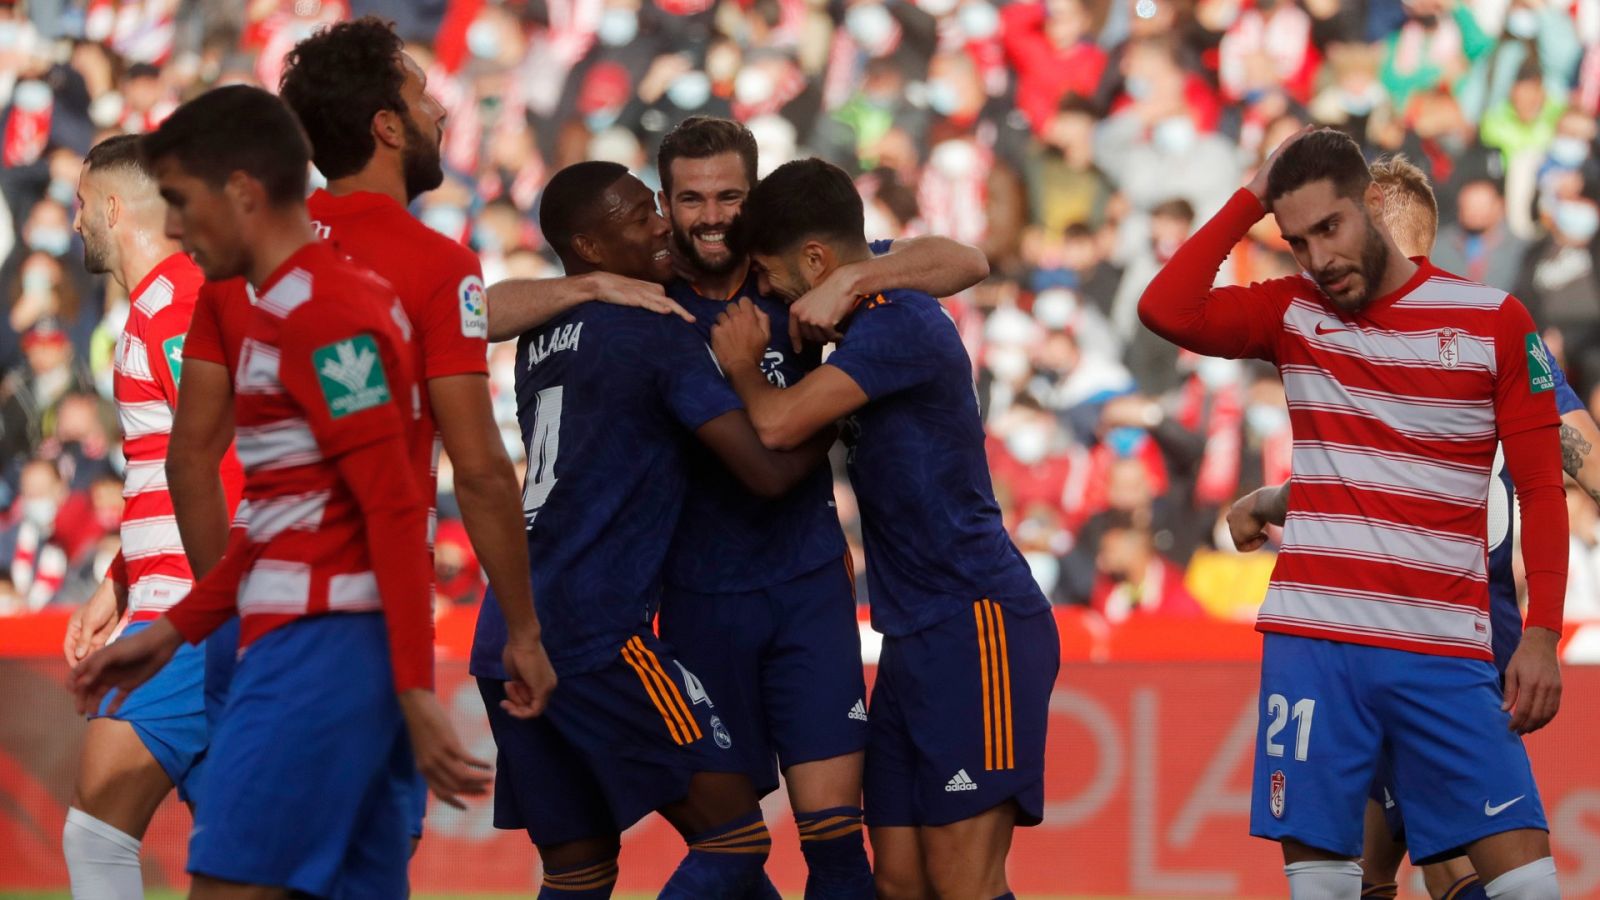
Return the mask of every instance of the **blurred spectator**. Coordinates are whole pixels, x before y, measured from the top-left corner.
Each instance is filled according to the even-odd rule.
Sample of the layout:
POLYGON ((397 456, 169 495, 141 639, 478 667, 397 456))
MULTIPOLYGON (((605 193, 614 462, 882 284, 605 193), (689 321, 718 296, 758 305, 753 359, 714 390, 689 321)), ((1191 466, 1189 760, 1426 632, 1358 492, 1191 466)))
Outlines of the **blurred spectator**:
POLYGON ((1085 0, 1023 0, 1005 5, 1001 13, 1006 58, 1017 73, 1017 106, 1025 114, 1036 131, 1043 134, 1056 110, 1068 94, 1087 99, 1093 96, 1106 65, 1106 53, 1092 40, 1090 11, 1085 0))
POLYGON ((0 457, 11 459, 23 456, 55 434, 57 405, 69 392, 91 390, 87 375, 74 356, 71 346, 53 319, 42 319, 23 336, 22 342, 26 365, 8 373, 0 384, 0 457))
POLYGON ((54 465, 44 459, 26 463, 21 472, 19 497, 13 505, 11 514, 0 528, 0 560, 6 563, 11 583, 28 611, 37 610, 50 603, 67 577, 70 558, 57 533, 58 516, 69 494, 54 465))
POLYGON ((1157 551, 1149 528, 1127 513, 1117 512, 1110 517, 1101 536, 1096 558, 1096 578, 1090 602, 1091 607, 1112 624, 1119 624, 1133 617, 1193 618, 1203 616, 1205 612, 1183 584, 1183 568, 1163 558, 1157 551))
POLYGON ((1443 270, 1476 281, 1508 290, 1516 285, 1528 248, 1525 242, 1511 233, 1505 223, 1505 205, 1498 184, 1486 179, 1467 182, 1458 194, 1456 214, 1439 228, 1432 256, 1433 263, 1443 270))
POLYGON ((1537 154, 1540 159, 1553 140, 1557 121, 1566 110, 1566 102, 1559 93, 1553 94, 1547 90, 1542 73, 1532 60, 1519 71, 1506 99, 1489 108, 1484 114, 1480 135, 1485 146, 1499 150, 1510 159, 1537 154))
POLYGON ((1600 274, 1595 267, 1595 254, 1600 233, 1600 205, 1585 196, 1557 201, 1548 216, 1550 231, 1530 248, 1513 292, 1526 303, 1537 322, 1560 333, 1567 361, 1576 389, 1585 393, 1600 383, 1600 274))
POLYGON ((1600 622, 1600 519, 1594 502, 1580 487, 1569 481, 1566 494, 1569 519, 1570 545, 1565 613, 1572 622, 1600 622))

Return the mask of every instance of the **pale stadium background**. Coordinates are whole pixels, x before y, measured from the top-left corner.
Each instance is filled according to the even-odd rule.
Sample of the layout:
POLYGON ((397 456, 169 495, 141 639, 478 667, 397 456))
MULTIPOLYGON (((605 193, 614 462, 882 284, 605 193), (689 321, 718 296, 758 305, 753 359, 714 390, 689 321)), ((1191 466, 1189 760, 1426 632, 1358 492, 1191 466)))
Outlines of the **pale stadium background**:
MULTIPOLYGON (((1246 836, 1258 639, 1251 627, 1273 554, 1232 554, 1218 515, 1234 497, 1288 475, 1290 438, 1282 388, 1269 368, 1182 356, 1138 326, 1133 304, 1159 264, 1248 177, 1270 147, 1308 121, 1346 129, 1374 155, 1401 150, 1431 175, 1440 196, 1439 265, 1513 291, 1528 305, 1589 408, 1600 414, 1600 273, 1595 266, 1600 187, 1595 114, 1600 105, 1600 0, 1368 0, 1014 0, 0 0, 0 883, 2 897, 66 897, 59 841, 83 724, 72 712, 59 645, 68 611, 86 596, 116 550, 120 455, 109 399, 111 349, 128 304, 112 283, 86 275, 69 221, 81 155, 103 135, 150 129, 182 99, 222 82, 275 84, 286 49, 320 24, 370 12, 394 20, 448 111, 445 184, 417 204, 423 221, 479 251, 488 280, 557 274, 531 217, 548 174, 580 158, 615 159, 654 183, 654 149, 666 129, 693 112, 737 117, 758 136, 763 172, 795 156, 822 155, 858 174, 873 239, 938 232, 983 247, 995 274, 949 304, 974 360, 995 483, 1011 531, 1058 610, 1065 659, 1052 708, 1047 823, 1017 835, 1011 881, 1020 897, 1275 896, 1285 891, 1276 847, 1246 836)), ((1556 723, 1529 739, 1567 897, 1600 897, 1600 626, 1600 514, 1572 488, 1565 706, 1556 723)), ((420 897, 532 894, 537 861, 523 834, 494 832, 486 800, 461 813, 434 804, 412 873, 420 897)), ((445 463, 438 553, 440 690, 475 751, 492 757, 493 743, 464 659, 483 582, 450 498, 445 463)), ((645 896, 663 882, 682 850, 670 828, 652 818, 625 835, 619 896, 645 896)), ((170 800, 144 843, 152 897, 182 890, 188 813, 170 800)), ((1222 279, 1244 283, 1295 269, 1270 220, 1236 249, 1222 279)), ((796 897, 805 877, 782 794, 769 798, 775 882, 796 897)), ((506 443, 518 456, 511 343, 490 354, 506 443)), ((837 482, 838 504, 860 568, 859 528, 848 483, 837 482)))

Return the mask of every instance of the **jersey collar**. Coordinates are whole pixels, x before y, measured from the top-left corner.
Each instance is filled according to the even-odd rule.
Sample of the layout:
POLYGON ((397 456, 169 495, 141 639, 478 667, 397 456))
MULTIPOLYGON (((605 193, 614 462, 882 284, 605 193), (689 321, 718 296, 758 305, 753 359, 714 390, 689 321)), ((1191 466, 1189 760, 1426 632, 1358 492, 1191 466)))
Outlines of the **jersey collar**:
POLYGON ((172 274, 185 268, 194 266, 193 262, 184 252, 176 252, 158 262, 129 293, 129 302, 135 304, 139 302, 144 294, 157 279, 172 274))

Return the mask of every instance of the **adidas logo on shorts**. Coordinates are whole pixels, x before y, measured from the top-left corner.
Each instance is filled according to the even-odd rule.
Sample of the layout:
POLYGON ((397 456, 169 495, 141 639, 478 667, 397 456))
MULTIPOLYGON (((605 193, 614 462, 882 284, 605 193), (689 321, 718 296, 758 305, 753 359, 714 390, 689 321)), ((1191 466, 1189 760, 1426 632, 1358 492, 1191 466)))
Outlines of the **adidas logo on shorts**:
POLYGON ((858 699, 848 714, 848 718, 854 720, 864 722, 868 721, 866 709, 862 700, 858 699))
POLYGON ((978 789, 977 785, 970 777, 963 768, 959 770, 947 783, 945 787, 945 792, 950 792, 973 791, 978 789))

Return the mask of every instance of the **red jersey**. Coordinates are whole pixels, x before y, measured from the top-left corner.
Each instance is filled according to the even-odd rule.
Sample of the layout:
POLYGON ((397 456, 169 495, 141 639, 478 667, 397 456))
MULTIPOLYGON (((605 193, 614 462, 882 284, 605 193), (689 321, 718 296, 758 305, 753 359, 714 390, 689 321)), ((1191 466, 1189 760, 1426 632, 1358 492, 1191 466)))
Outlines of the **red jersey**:
POLYGON ((199 291, 185 345, 185 358, 224 366, 231 379, 237 369, 242 345, 256 299, 254 291, 242 277, 218 282, 206 282, 199 291))
MULTIPOLYGON (((1516 436, 1547 427, 1553 437, 1557 418, 1548 366, 1530 316, 1519 301, 1500 290, 1456 278, 1422 261, 1408 283, 1350 315, 1337 310, 1306 275, 1214 290, 1196 307, 1185 294, 1191 282, 1209 284, 1199 264, 1234 244, 1263 213, 1256 198, 1242 190, 1147 291, 1140 308, 1152 328, 1204 353, 1261 358, 1276 363, 1285 386, 1294 436, 1290 501, 1284 537, 1257 629, 1434 654, 1492 659, 1485 538, 1487 501, 1497 440, 1505 440, 1509 459, 1516 436)), ((1529 624, 1560 629, 1560 599, 1543 589, 1530 605, 1529 624)), ((1560 477, 1553 458, 1544 476, 1560 477)))
POLYGON ((166 479, 165 466, 186 332, 204 274, 186 255, 177 252, 163 260, 130 292, 131 310, 114 352, 113 394, 124 438, 123 449, 126 460, 120 554, 113 564, 113 578, 127 585, 129 621, 148 621, 158 617, 189 592, 193 579, 179 535, 166 479))

